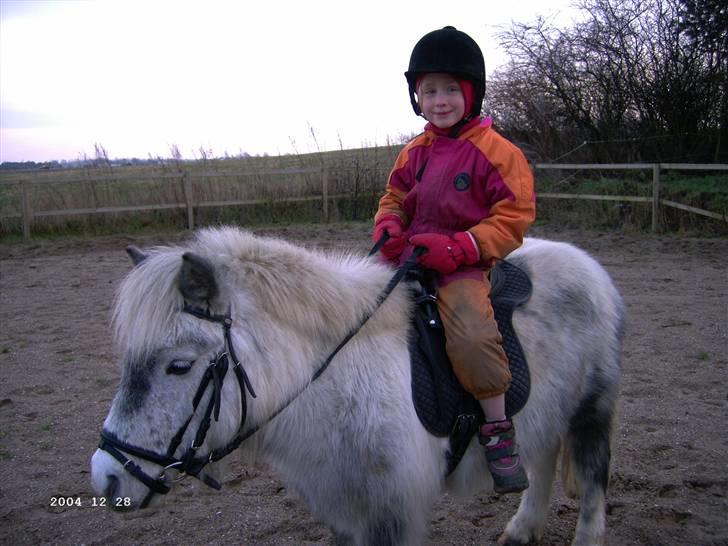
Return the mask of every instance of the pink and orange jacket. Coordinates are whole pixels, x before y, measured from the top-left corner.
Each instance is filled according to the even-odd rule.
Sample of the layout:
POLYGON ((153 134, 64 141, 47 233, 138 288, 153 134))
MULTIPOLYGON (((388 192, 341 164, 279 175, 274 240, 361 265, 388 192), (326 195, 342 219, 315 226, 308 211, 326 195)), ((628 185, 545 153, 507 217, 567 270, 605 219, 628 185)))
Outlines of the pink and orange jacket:
MULTIPOLYGON (((526 231, 535 218, 535 198, 533 177, 522 151, 495 131, 490 118, 473 120, 464 126, 456 138, 451 138, 430 124, 401 151, 389 176, 384 196, 380 200, 374 221, 395 213, 402 221, 408 238, 415 234, 431 232, 451 235, 465 230, 471 234, 480 252, 480 267, 491 267, 496 258, 502 258, 521 245, 526 231)), ((403 258, 412 252, 409 248, 403 254, 403 258)))

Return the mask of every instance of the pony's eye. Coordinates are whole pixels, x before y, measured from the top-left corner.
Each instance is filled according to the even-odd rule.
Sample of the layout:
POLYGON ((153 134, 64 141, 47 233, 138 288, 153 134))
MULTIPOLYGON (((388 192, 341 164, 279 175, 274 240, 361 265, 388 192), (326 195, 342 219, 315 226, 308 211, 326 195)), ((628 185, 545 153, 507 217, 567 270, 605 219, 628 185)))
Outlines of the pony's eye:
POLYGON ((190 371, 192 365, 192 361, 182 360, 172 360, 165 370, 167 374, 181 375, 185 374, 190 371))

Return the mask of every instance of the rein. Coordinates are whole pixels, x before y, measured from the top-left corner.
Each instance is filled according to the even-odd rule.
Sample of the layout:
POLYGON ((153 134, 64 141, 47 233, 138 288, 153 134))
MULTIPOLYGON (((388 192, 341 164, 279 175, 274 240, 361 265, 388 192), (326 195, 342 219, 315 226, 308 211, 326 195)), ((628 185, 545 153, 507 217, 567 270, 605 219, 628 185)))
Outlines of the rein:
MULTIPOLYGON (((220 460, 239 447, 241 443, 252 436, 291 405, 309 386, 323 374, 335 357, 369 320, 408 272, 416 265, 417 258, 424 252, 424 248, 416 248, 412 254, 395 273, 377 299, 373 308, 364 315, 356 326, 349 331, 314 373, 310 381, 272 413, 268 420, 243 432, 247 416, 247 390, 254 399, 256 395, 246 372, 235 353, 231 337, 232 320, 230 310, 224 315, 212 314, 209 310, 191 306, 185 302, 182 311, 197 318, 222 325, 224 346, 222 351, 216 354, 204 374, 193 399, 193 411, 174 436, 164 455, 125 442, 106 429, 101 430, 99 448, 108 453, 122 465, 124 469, 150 489, 139 508, 146 508, 155 493, 162 495, 169 493, 172 484, 182 480, 189 475, 202 480, 206 485, 219 490, 222 486, 210 476, 199 477, 200 472, 210 463, 220 460), (223 382, 229 367, 229 360, 233 361, 233 368, 240 390, 241 416, 239 428, 234 438, 221 448, 213 449, 206 457, 196 457, 196 451, 204 442, 213 417, 218 422, 221 404, 223 382), (174 456, 202 399, 210 384, 212 384, 212 393, 192 443, 180 459, 174 456), (160 474, 155 478, 146 473, 140 466, 122 452, 158 465, 162 467, 160 474), (174 480, 169 479, 166 471, 171 469, 177 470, 178 475, 174 480)), ((374 255, 390 236, 386 232, 370 251, 369 256, 374 255)))

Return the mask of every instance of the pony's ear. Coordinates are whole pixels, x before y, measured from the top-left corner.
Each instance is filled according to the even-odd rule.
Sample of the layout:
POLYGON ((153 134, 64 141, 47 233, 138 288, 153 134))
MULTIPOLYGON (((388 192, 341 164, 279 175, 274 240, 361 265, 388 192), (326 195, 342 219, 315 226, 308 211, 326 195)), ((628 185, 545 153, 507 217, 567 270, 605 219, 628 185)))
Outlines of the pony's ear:
POLYGON ((178 278, 178 287, 185 300, 191 303, 196 303, 200 304, 209 302, 217 296, 218 292, 218 287, 215 278, 214 269, 210 262, 204 258, 193 253, 187 252, 182 257, 182 264, 178 278))
POLYGON ((132 245, 126 246, 126 251, 135 266, 137 266, 147 258, 148 256, 141 251, 140 249, 132 245))

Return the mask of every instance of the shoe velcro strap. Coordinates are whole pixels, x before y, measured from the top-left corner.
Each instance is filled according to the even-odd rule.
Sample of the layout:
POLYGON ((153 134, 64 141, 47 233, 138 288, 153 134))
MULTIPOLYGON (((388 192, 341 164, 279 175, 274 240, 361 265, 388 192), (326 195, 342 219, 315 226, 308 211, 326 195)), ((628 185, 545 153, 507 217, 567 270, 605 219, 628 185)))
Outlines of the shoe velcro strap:
POLYGON ((506 457, 512 457, 517 456, 515 441, 515 431, 511 427, 509 430, 488 436, 479 435, 479 443, 485 447, 486 460, 493 462, 506 457))
POLYGON ((517 457, 518 453, 514 450, 514 446, 511 444, 502 447, 498 447, 491 449, 486 449, 485 456, 486 454, 486 460, 490 462, 495 462, 500 460, 504 458, 510 458, 517 457))
POLYGON ((510 441, 512 442, 515 438, 515 430, 512 428, 501 432, 497 432, 490 435, 484 435, 480 432, 478 436, 480 445, 487 446, 495 440, 496 444, 502 443, 506 441, 510 441))

